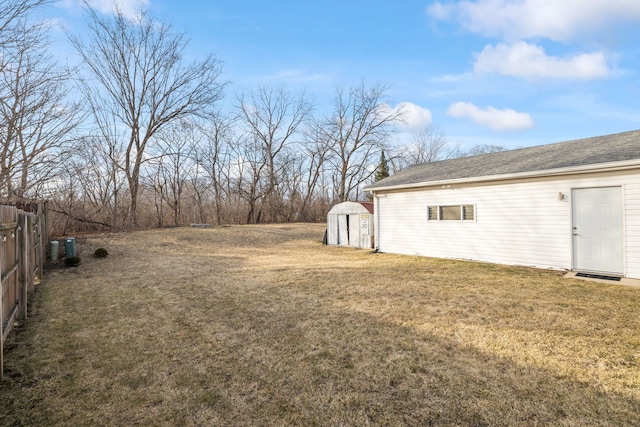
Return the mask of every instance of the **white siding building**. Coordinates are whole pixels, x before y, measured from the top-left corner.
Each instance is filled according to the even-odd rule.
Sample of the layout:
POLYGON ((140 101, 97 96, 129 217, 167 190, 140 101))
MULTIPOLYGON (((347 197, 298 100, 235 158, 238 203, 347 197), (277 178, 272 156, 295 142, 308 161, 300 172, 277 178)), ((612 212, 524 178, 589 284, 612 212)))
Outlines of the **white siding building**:
POLYGON ((640 279, 640 131, 625 133, 418 165, 366 188, 374 195, 376 238, 374 247, 383 252, 476 260, 503 264, 529 266, 640 279))

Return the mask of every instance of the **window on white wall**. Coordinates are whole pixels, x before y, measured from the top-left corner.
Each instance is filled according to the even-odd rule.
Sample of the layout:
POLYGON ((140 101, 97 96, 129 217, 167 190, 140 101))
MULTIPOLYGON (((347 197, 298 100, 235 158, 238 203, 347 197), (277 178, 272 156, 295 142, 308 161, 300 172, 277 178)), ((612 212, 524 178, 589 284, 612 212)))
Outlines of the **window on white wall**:
POLYGON ((436 206, 429 206, 428 209, 428 220, 432 221, 433 220, 438 220, 438 207, 436 206))
POLYGON ((461 205, 455 205, 453 206, 440 206, 439 219, 446 221, 458 221, 462 219, 461 210, 461 205))
POLYGON ((474 221, 475 219, 475 210, 474 205, 462 205, 462 220, 469 221, 474 221))
POLYGON ((476 210, 474 205, 468 204, 470 205, 450 205, 428 206, 427 215, 429 221, 475 221, 475 212, 476 210))

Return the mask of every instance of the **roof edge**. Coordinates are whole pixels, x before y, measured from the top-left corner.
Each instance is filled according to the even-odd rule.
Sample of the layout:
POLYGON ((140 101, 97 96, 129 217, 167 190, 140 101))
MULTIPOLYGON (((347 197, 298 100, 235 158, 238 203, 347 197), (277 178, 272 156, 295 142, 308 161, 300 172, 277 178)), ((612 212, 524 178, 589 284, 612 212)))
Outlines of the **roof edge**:
POLYGON ((481 176, 434 181, 427 181, 409 184, 403 184, 388 186, 383 186, 374 188, 366 187, 362 190, 372 193, 391 190, 409 189, 434 186, 467 183, 478 183, 496 181, 511 180, 540 177, 547 177, 569 175, 585 172, 602 172, 633 169, 634 168, 640 167, 640 159, 634 159, 624 161, 603 163, 542 170, 504 174, 481 176))

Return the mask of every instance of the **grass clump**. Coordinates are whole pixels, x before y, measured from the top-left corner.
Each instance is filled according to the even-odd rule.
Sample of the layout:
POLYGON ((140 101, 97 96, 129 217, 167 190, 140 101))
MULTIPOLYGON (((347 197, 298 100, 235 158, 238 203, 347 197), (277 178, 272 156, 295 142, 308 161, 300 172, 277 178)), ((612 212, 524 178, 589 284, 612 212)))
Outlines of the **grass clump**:
POLYGON ((109 255, 108 251, 104 248, 99 248, 94 252, 94 256, 97 258, 105 258, 109 255))

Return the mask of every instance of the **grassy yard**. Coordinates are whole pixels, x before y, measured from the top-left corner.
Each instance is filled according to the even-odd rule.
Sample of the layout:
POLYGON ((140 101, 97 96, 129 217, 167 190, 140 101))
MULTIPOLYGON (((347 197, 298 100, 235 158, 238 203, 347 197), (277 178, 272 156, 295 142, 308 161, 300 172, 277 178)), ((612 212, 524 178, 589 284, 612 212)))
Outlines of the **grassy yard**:
POLYGON ((557 272, 467 262, 373 253, 369 251, 321 246, 323 225, 296 224, 198 229, 184 228, 98 236, 77 240, 82 263, 78 268, 52 270, 33 298, 29 321, 12 333, 5 354, 5 380, 0 386, 0 425, 235 426, 345 426, 390 425, 535 426, 640 425, 640 289, 561 278, 557 272), (106 247, 111 255, 103 260, 90 256, 97 247, 106 247))

